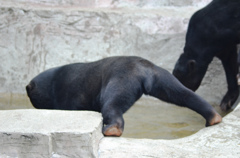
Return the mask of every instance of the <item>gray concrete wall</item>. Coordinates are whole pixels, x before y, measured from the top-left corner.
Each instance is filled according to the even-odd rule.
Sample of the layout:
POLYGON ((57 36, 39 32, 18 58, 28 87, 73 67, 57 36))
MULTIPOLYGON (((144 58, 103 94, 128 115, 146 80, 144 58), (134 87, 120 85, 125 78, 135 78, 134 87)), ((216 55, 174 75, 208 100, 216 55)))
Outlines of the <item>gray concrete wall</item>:
POLYGON ((83 0, 8 0, 7 2, 3 0, 0 0, 0 3, 7 4, 18 4, 26 6, 31 5, 52 6, 61 6, 66 7, 70 6, 77 7, 85 7, 90 8, 88 7, 95 8, 123 8, 121 7, 127 8, 156 8, 166 6, 175 6, 179 7, 186 6, 200 6, 205 5, 205 4, 210 2, 212 0, 149 0, 145 1, 139 0, 87 0, 89 1, 83 0))
MULTIPOLYGON (((193 13, 204 5, 205 5, 211 0, 168 0, 160 1, 152 0, 144 2, 142 1, 120 0, 116 1, 106 0, 102 1, 98 0, 83 1, 71 0, 63 0, 59 1, 55 0, 12 0, 8 1, 0 0, 0 62, 0 93, 25 93, 25 86, 33 77, 44 70, 52 67, 75 62, 85 62, 97 60, 106 57, 120 55, 137 55, 148 59, 171 72, 177 59, 182 51, 184 44, 185 35, 189 19, 193 13)), ((218 60, 214 60, 201 87, 197 92, 212 104, 218 104, 226 91, 226 86, 224 73, 221 65, 218 60)))

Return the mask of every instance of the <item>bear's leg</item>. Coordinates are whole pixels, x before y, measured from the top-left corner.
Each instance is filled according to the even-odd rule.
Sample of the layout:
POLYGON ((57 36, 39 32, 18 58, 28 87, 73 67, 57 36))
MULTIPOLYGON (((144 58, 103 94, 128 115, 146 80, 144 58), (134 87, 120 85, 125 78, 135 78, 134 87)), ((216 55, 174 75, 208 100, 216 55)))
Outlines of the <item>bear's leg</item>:
POLYGON ((105 136, 118 136, 118 137, 122 135, 124 127, 123 113, 125 112, 124 107, 129 104, 128 99, 124 98, 126 97, 124 93, 121 93, 121 90, 118 90, 115 86, 119 84, 112 85, 113 82, 110 82, 106 88, 105 92, 102 96, 102 101, 103 105, 101 109, 101 111, 103 118, 103 127, 102 131, 105 136))
POLYGON ((106 136, 121 136, 123 132, 124 128, 124 124, 123 113, 125 113, 134 103, 142 94, 136 94, 136 90, 132 87, 131 88, 131 84, 129 80, 125 80, 121 78, 122 79, 112 79, 102 91, 101 98, 101 105, 102 103, 101 111, 103 118, 103 134, 106 136))
POLYGON ((184 86, 173 76, 167 72, 167 73, 163 74, 163 72, 159 72, 159 76, 157 82, 155 85, 154 89, 151 93, 151 95, 156 97, 160 99, 161 100, 181 106, 186 107, 198 113, 203 116, 206 120, 206 126, 208 126, 216 124, 222 121, 222 117, 218 114, 214 108, 203 99, 190 90, 184 86))
POLYGON ((124 127, 124 122, 122 114, 120 109, 117 109, 116 107, 109 105, 104 105, 104 108, 102 109, 103 123, 103 127, 102 131, 105 136, 116 136, 118 137, 122 135, 124 127))
POLYGON ((223 111, 230 109, 237 99, 239 94, 237 79, 236 77, 238 72, 237 57, 237 51, 236 47, 228 50, 232 52, 226 53, 224 53, 228 55, 222 57, 218 57, 221 59, 226 75, 228 87, 228 91, 227 92, 223 98, 221 102, 220 106, 223 111))

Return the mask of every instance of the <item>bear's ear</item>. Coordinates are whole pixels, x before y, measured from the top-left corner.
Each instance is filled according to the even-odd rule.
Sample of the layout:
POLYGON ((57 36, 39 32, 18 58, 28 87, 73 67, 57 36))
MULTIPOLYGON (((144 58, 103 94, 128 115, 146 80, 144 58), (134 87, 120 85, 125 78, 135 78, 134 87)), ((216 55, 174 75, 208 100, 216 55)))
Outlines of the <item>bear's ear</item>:
POLYGON ((194 60, 189 60, 188 63, 188 67, 190 71, 191 72, 195 71, 196 65, 196 61, 194 60))

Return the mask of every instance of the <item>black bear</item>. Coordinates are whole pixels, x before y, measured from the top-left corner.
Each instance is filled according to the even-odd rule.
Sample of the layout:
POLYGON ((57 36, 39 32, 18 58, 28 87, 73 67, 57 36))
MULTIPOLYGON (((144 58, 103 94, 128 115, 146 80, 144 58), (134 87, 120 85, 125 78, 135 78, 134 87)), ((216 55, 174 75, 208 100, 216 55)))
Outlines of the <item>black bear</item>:
POLYGON ((221 102, 220 106, 223 111, 230 109, 236 100, 239 94, 238 86, 236 77, 238 72, 237 57, 237 46, 240 42, 240 0, 213 0, 210 4, 193 14, 190 20, 186 36, 186 41, 183 54, 181 54, 177 62, 173 71, 173 75, 180 80, 182 84, 194 91, 197 90, 207 70, 209 64, 210 64, 214 57, 218 57, 221 61, 223 65, 225 72, 227 80, 228 86, 228 90, 221 102))
POLYGON ((32 103, 35 108, 48 109, 77 110, 90 110, 100 112, 102 113, 104 126, 103 127, 103 134, 106 136, 121 136, 124 126, 123 113, 127 111, 134 103, 137 100, 144 94, 152 96, 164 101, 192 109, 201 115, 206 119, 206 126, 212 125, 221 122, 221 117, 211 105, 181 84, 174 76, 167 71, 155 65, 149 61, 139 57, 110 57, 98 61, 87 63, 78 63, 61 66, 44 71, 34 78, 32 80, 26 87, 27 93, 32 103))

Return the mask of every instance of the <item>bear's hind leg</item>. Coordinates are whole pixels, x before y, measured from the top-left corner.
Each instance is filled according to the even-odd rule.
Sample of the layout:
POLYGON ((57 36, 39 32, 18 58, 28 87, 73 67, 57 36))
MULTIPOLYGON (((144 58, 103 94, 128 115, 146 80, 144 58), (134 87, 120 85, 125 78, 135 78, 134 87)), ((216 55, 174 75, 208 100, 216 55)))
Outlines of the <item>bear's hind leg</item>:
POLYGON ((186 107, 194 111, 203 116, 206 120, 206 126, 208 126, 216 124, 221 122, 222 121, 222 117, 218 114, 216 110, 202 98, 189 89, 184 86, 173 76, 167 72, 164 75, 162 70, 162 73, 160 72, 162 75, 163 76, 159 76, 157 81, 154 85, 161 85, 159 86, 155 86, 155 88, 151 91, 150 95, 159 98, 159 99, 179 106, 186 107))

